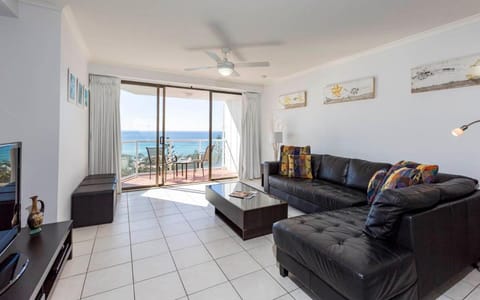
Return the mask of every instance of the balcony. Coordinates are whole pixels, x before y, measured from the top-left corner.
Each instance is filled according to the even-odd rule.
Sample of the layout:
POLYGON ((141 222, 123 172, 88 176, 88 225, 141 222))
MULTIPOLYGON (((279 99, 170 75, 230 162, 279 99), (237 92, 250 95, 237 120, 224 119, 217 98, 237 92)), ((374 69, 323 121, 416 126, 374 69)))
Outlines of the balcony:
MULTIPOLYGON (((165 172, 165 185, 184 184, 209 181, 209 164, 212 164, 212 179, 230 178, 238 176, 238 154, 234 155, 230 146, 226 139, 212 139, 213 148, 211 158, 204 161, 202 171, 201 164, 202 158, 208 145, 208 139, 167 139, 164 144, 160 144, 159 161, 162 162, 162 147, 165 147, 165 166, 160 165, 160 173, 165 172), (183 165, 176 162, 185 162, 183 165)), ((155 153, 150 152, 151 158, 148 154, 147 147, 155 148, 156 140, 133 140, 131 141, 122 141, 121 172, 121 180, 122 188, 140 188, 150 186, 156 185, 155 170, 155 153)), ((158 184, 162 183, 161 174, 158 179, 158 184)))

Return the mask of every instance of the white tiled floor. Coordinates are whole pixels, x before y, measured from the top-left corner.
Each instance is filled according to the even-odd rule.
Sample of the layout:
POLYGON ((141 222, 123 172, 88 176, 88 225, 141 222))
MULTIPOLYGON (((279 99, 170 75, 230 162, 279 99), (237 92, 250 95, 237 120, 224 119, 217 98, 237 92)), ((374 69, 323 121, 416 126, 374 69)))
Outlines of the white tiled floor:
MULTIPOLYGON (((215 216, 214 210, 204 198, 205 185, 194 185, 125 193, 119 199, 114 223, 105 225, 88 227, 74 230, 73 259, 67 263, 51 299, 72 300, 84 299, 95 300, 117 299, 122 300, 167 299, 197 300, 206 299, 211 300, 248 299, 271 300, 312 299, 296 283, 294 277, 282 278, 279 273, 273 252, 273 239, 271 235, 243 241, 225 224, 215 216)), ((480 300, 480 273, 475 270, 438 299, 448 300, 457 299, 480 300)), ((289 207, 289 217, 303 213, 289 207)))

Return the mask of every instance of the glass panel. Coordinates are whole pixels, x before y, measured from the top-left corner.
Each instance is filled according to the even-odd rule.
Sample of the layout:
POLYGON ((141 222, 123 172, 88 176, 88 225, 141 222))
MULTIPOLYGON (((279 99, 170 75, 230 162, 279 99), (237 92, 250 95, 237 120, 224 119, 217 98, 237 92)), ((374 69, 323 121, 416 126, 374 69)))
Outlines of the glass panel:
POLYGON ((162 184, 161 168, 162 148, 157 148, 157 120, 161 126, 162 104, 159 108, 161 118, 157 118, 157 88, 148 86, 122 84, 121 88, 120 109, 122 149, 121 164, 121 176, 122 188, 140 188, 162 184), (160 167, 157 171, 157 159, 159 162, 160 167))
POLYGON ((195 182, 208 181, 208 169, 209 159, 205 152, 209 144, 209 92, 189 89, 175 88, 166 88, 166 113, 165 118, 166 154, 167 162, 165 168, 165 184, 171 184, 195 182))
POLYGON ((213 93, 212 97, 213 101, 212 106, 212 143, 214 146, 212 156, 212 179, 230 178, 238 176, 238 171, 240 144, 240 134, 242 110, 240 95, 235 95, 219 93, 213 93))

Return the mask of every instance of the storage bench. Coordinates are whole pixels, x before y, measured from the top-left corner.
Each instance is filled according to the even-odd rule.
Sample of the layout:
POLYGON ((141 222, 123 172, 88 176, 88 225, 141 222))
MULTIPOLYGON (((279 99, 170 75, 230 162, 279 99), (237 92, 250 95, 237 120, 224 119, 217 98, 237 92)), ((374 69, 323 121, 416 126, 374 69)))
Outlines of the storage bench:
POLYGON ((91 175, 86 177, 73 193, 71 199, 71 215, 73 222, 73 227, 79 227, 95 225, 109 223, 113 222, 116 200, 116 178, 114 174, 106 174, 104 175, 91 175))

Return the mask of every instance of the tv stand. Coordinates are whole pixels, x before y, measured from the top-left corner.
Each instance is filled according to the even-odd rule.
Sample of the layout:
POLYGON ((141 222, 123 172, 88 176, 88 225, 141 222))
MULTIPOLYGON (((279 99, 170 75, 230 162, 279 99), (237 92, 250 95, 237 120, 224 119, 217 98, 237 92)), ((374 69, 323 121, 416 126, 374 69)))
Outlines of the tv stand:
POLYGON ((13 253, 21 253, 28 257, 29 261, 28 265, 24 273, 4 294, 0 296, 1 300, 25 300, 30 299, 34 300, 47 299, 50 297, 60 274, 67 260, 72 258, 72 221, 61 222, 43 225, 42 230, 37 236, 30 236, 28 228, 23 228, 12 244, 5 253, 5 257, 13 253))

